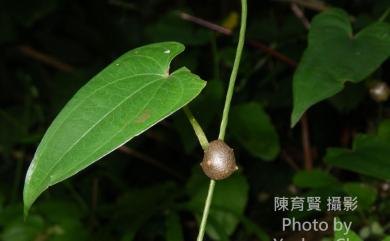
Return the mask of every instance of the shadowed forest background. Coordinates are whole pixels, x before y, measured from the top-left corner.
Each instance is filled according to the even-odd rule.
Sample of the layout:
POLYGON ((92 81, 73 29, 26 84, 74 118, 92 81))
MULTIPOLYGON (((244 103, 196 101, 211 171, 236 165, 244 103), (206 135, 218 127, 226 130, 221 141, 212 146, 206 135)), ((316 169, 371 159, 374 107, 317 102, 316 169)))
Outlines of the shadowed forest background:
MULTIPOLYGON (((207 82, 207 86, 189 106, 211 140, 217 137, 227 85, 234 58, 239 28, 240 1, 219 0, 210 1, 156 0, 132 1, 111 0, 83 1, 46 0, 32 1, 13 1, 1 0, 0 6, 0 241, 54 241, 165 240, 172 241, 195 240, 209 182, 199 167, 203 152, 183 111, 177 112, 75 176, 50 188, 34 204, 27 219, 23 220, 22 190, 26 171, 37 147, 49 125, 74 93, 98 72, 126 51, 146 44, 163 41, 177 41, 186 45, 186 50, 172 62, 171 71, 184 65, 207 82)), ((239 171, 230 178, 217 183, 209 221, 206 240, 248 240, 269 241, 277 237, 293 241, 305 236, 309 241, 333 240, 332 233, 296 232, 281 232, 281 218, 294 216, 300 220, 331 220, 335 217, 354 222, 352 229, 364 240, 383 240, 390 231, 390 107, 387 92, 377 95, 373 89, 390 82, 390 63, 388 58, 359 83, 347 83, 341 92, 311 107, 294 128, 289 127, 292 108, 292 81, 295 70, 307 46, 307 36, 312 18, 332 7, 343 9, 348 14, 355 33, 384 17, 384 22, 389 22, 390 18, 384 15, 390 6, 389 0, 350 0, 328 1, 268 0, 248 2, 248 22, 245 46, 238 75, 227 132, 226 142, 235 149, 239 171), (328 196, 358 196, 359 208, 353 212, 274 212, 274 197, 321 196, 325 201, 328 196)), ((364 66, 354 66, 352 58, 344 60, 354 68, 364 68, 364 66)), ((340 52, 336 43, 333 49, 328 51, 340 52)))

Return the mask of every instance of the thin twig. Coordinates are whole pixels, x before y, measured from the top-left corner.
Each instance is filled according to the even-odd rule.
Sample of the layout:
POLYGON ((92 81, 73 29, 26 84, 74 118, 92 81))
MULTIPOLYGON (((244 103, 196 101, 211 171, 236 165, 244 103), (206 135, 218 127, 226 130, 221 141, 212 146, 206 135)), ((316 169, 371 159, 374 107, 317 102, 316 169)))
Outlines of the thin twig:
POLYGON ((232 33, 232 31, 224 27, 208 21, 192 15, 188 14, 184 12, 181 12, 180 15, 181 18, 190 22, 192 22, 207 28, 223 34, 226 35, 231 35, 232 33))
MULTIPOLYGON (((181 14, 180 12, 180 17, 184 20, 194 23, 211 30, 228 36, 232 35, 232 32, 228 29, 224 27, 211 22, 189 14, 182 12, 181 14)), ((277 51, 258 41, 252 40, 246 40, 247 43, 251 46, 255 48, 257 48, 270 55, 284 62, 293 67, 297 66, 296 62, 287 56, 277 51)))
MULTIPOLYGON (((309 129, 308 118, 307 113, 304 113, 300 121, 301 127, 301 133, 303 152, 304 162, 304 166, 305 170, 312 170, 313 166, 313 159, 311 146, 310 139, 310 134, 309 129)), ((304 27, 308 30, 310 29, 310 23, 305 16, 303 12, 296 4, 292 2, 291 7, 292 11, 297 18, 300 19, 304 27)))
POLYGON ((164 171, 181 180, 184 180, 184 177, 172 169, 163 165, 157 160, 145 154, 144 154, 126 146, 122 146, 117 149, 117 150, 121 152, 130 156, 132 156, 139 159, 160 169, 164 171))
POLYGON ((297 4, 303 7, 308 8, 315 11, 324 11, 328 9, 330 7, 322 1, 318 0, 275 0, 273 1, 285 2, 289 2, 297 4))
POLYGON ((40 62, 42 62, 52 67, 62 71, 65 72, 71 72, 75 69, 71 66, 58 59, 57 58, 50 55, 42 52, 35 49, 30 46, 24 45, 20 45, 22 46, 18 46, 18 50, 23 54, 32 58, 40 62))
POLYGON ((313 161, 309 133, 309 128, 308 124, 307 113, 304 113, 300 121, 301 125, 301 130, 302 142, 304 153, 304 164, 305 170, 312 170, 313 166, 313 161))
POLYGON ((292 11, 297 18, 301 21, 304 27, 308 30, 310 27, 310 23, 308 19, 306 17, 304 13, 300 7, 295 3, 292 2, 290 6, 292 11))
POLYGON ((282 151, 281 153, 281 157, 290 165, 292 169, 296 171, 300 170, 300 168, 294 160, 288 155, 286 151, 282 151))
POLYGON ((289 57, 279 52, 272 48, 271 48, 264 44, 258 41, 252 40, 247 40, 248 44, 252 46, 253 47, 257 48, 283 62, 284 62, 290 66, 295 68, 297 66, 297 62, 289 57))

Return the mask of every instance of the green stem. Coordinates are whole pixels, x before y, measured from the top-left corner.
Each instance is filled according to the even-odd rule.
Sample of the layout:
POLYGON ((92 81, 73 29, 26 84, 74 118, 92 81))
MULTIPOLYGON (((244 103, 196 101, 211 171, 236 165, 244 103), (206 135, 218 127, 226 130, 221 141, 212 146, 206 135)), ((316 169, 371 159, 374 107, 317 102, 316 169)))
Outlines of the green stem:
POLYGON ((208 145, 208 141, 206 136, 203 130, 199 124, 196 119, 193 115, 188 106, 185 106, 183 109, 194 130, 196 135, 203 150, 205 150, 206 149, 208 145))
POLYGON ((213 196, 215 184, 215 180, 210 180, 210 181, 207 198, 206 199, 205 206, 203 212, 202 218, 198 235, 197 240, 198 241, 203 241, 203 239, 207 222, 207 220, 209 213, 210 208, 213 196))
POLYGON ((239 39, 237 47, 236 54, 232 71, 229 82, 229 84, 225 101, 224 109, 223 110, 223 114, 220 127, 219 135, 218 139, 223 140, 225 136, 226 129, 228 121, 228 117, 230 108, 230 104, 232 99, 235 83, 236 79, 241 58, 241 56, 245 40, 246 23, 247 13, 247 4, 246 0, 241 0, 242 9, 241 20, 239 39))
POLYGON ((387 9, 384 13, 380 18, 378 21, 380 22, 384 22, 390 13, 390 8, 387 8, 387 9))
MULTIPOLYGON (((223 112, 218 139, 223 140, 225 136, 226 129, 228 120, 228 116, 234 88, 239 66, 240 62, 245 39, 246 24, 247 14, 247 0, 241 0, 241 21, 239 39, 237 47, 235 59, 232 71, 230 78, 224 107, 223 112)), ((199 231, 197 241, 203 241, 206 226, 213 195, 214 191, 215 184, 215 180, 210 180, 210 183, 203 213, 199 231)))

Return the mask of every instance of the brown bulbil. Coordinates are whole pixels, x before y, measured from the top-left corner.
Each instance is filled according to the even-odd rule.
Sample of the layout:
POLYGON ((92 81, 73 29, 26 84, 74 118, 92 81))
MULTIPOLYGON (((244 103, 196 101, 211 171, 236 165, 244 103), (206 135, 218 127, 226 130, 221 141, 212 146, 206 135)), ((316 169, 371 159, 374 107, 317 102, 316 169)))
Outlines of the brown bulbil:
POLYGON ((205 174, 210 178, 214 180, 221 180, 229 177, 232 173, 238 169, 237 165, 236 165, 234 153, 233 149, 229 147, 226 143, 220 140, 215 140, 210 142, 207 149, 205 150, 204 155, 203 161, 201 162, 201 166, 205 174))

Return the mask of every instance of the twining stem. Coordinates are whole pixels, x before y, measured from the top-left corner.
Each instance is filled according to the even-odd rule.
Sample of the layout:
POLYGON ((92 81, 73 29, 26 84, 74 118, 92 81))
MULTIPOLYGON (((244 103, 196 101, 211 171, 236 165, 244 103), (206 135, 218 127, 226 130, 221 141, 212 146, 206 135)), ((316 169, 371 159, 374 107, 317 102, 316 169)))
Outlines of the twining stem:
POLYGON ((237 47, 236 54, 233 67, 230 78, 224 106, 222 119, 221 121, 219 135, 218 139, 223 140, 225 136, 226 129, 228 121, 228 117, 230 108, 230 104, 232 99, 234 88, 239 67, 243 48, 245 40, 246 25, 247 11, 247 4, 246 0, 241 0, 241 7, 242 9, 240 31, 239 35, 239 39, 237 47))
POLYGON ((213 196, 215 184, 215 180, 212 180, 211 178, 209 185, 208 193, 207 196, 204 208, 201 222, 197 239, 197 241, 203 241, 203 239, 207 222, 207 220, 209 213, 210 208, 213 196))
MULTIPOLYGON (((241 0, 241 23, 240 28, 239 39, 237 47, 236 54, 232 71, 230 78, 224 106, 223 112, 218 139, 223 140, 225 136, 226 129, 228 121, 228 116, 230 108, 230 104, 232 99, 235 83, 240 62, 243 48, 245 40, 246 22, 247 16, 247 0, 241 0)), ((215 180, 210 180, 210 182, 207 196, 201 222, 199 231, 197 241, 203 241, 206 226, 210 208, 213 196, 215 184, 215 180)))
POLYGON ((185 106, 183 109, 194 130, 196 135, 203 150, 205 150, 206 149, 208 145, 208 141, 206 136, 203 130, 199 124, 196 119, 193 115, 188 106, 185 106))

